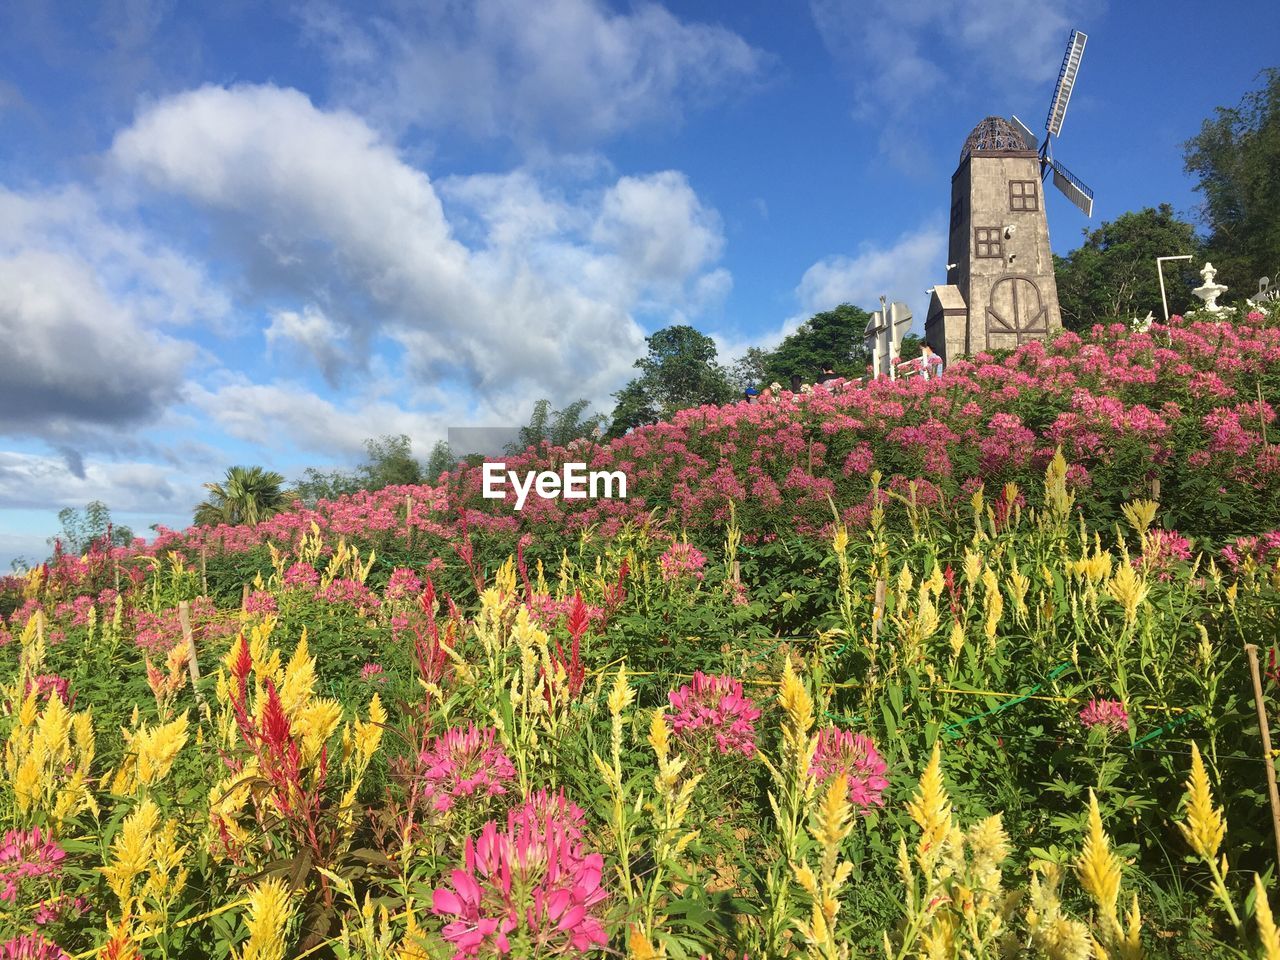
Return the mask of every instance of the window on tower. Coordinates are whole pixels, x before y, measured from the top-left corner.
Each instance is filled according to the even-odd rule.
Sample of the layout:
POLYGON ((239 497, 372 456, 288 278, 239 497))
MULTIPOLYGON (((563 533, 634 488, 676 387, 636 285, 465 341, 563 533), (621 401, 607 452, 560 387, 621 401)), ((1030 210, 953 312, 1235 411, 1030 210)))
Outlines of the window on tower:
POLYGON ((1003 258, 1001 230, 997 227, 975 227, 975 258, 1003 258))
POLYGON ((1009 207, 1011 211, 1038 211, 1038 203, 1037 182, 1033 180, 1011 180, 1009 184, 1009 207))

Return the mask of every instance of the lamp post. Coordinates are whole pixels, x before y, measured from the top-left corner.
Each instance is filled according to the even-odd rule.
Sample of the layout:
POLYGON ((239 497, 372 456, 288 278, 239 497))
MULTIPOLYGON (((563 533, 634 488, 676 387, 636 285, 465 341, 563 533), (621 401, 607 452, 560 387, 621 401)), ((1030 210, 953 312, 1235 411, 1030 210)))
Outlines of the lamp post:
POLYGON ((1166 291, 1163 273, 1163 262, 1171 260, 1191 260, 1193 255, 1178 255, 1174 256, 1156 257, 1162 300, 1162 304, 1166 325, 1169 321, 1170 317, 1167 304, 1166 291))

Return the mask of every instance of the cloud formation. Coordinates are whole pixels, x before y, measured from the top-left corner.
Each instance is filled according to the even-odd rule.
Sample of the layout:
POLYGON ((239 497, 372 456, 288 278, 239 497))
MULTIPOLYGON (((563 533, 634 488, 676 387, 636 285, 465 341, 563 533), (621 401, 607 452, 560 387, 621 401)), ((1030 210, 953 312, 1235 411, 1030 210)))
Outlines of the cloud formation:
POLYGON ((548 0, 532 4, 514 0, 427 0, 414 4, 377 4, 375 15, 357 20, 329 2, 310 3, 300 12, 306 34, 324 52, 335 74, 337 88, 364 114, 394 128, 417 127, 431 136, 448 129, 484 138, 509 138, 524 144, 551 142, 560 146, 581 146, 646 124, 679 122, 685 111, 723 99, 759 77, 768 65, 768 56, 725 27, 682 20, 657 3, 641 3, 626 12, 615 12, 598 0, 548 0))
POLYGON ((349 112, 320 110, 298 91, 270 86, 204 87, 154 104, 116 137, 110 154, 116 167, 159 191, 178 195, 214 215, 233 217, 253 242, 238 246, 247 278, 271 276, 271 287, 258 293, 285 294, 304 306, 275 313, 267 335, 273 343, 286 339, 306 347, 331 379, 365 361, 359 351, 376 337, 390 338, 402 349, 404 371, 413 379, 456 382, 479 392, 495 412, 524 412, 536 396, 607 397, 641 349, 643 333, 631 314, 641 309, 696 311, 728 292, 729 276, 714 266, 724 246, 720 218, 701 202, 683 175, 672 171, 619 179, 603 188, 587 185, 571 197, 547 188, 528 171, 448 179, 440 191, 424 171, 410 165, 362 119, 349 112), (352 349, 335 349, 345 335, 352 349))

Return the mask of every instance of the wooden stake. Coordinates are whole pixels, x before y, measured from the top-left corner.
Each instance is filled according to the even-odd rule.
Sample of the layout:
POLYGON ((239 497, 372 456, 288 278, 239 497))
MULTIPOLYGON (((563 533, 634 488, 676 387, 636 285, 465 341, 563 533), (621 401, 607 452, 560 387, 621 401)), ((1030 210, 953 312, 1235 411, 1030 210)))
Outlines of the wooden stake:
POLYGON ((247 608, 247 602, 250 592, 250 587, 248 583, 244 583, 242 591, 242 612, 247 608))
POLYGON ((200 555, 200 566, 202 589, 202 596, 208 597, 207 572, 206 566, 207 562, 207 548, 202 545, 200 555))
POLYGON ((1264 757, 1278 863, 1280 863, 1280 792, 1277 787, 1277 781, 1273 758, 1268 718, 1263 693, 1259 663, 1256 644, 1245 644, 1245 650, 1249 661, 1264 757))
POLYGON ((885 579, 877 579, 876 584, 872 629, 872 648, 877 647, 878 635, 882 624, 886 600, 887 585, 885 579))
POLYGON ((182 599, 179 603, 179 617, 182 633, 187 646, 189 672, 194 693, 202 713, 208 718, 208 708, 199 689, 200 673, 195 642, 190 619, 190 607, 188 601, 182 599))
POLYGON ((734 560, 732 564, 731 575, 731 579, 735 585, 741 583, 740 568, 740 561, 734 560))

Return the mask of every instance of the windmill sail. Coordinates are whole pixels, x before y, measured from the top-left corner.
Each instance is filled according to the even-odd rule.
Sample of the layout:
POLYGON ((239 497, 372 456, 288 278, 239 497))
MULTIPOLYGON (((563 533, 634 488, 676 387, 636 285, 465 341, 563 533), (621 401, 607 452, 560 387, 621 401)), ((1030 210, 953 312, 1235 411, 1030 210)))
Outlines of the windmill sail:
POLYGON ((1014 114, 1010 119, 1012 124, 1015 128, 1021 134, 1027 149, 1035 151, 1039 148, 1038 139, 1034 133, 1014 114))
POLYGON ((1046 122, 1046 129, 1050 135, 1059 136, 1077 75, 1087 40, 1087 35, 1074 29, 1070 36, 1046 122))
POLYGON ((1094 197, 1093 191, 1086 185, 1072 174, 1056 159, 1048 158, 1047 162, 1049 167, 1053 170, 1053 181, 1055 186, 1075 205, 1088 217, 1091 217, 1094 197))

